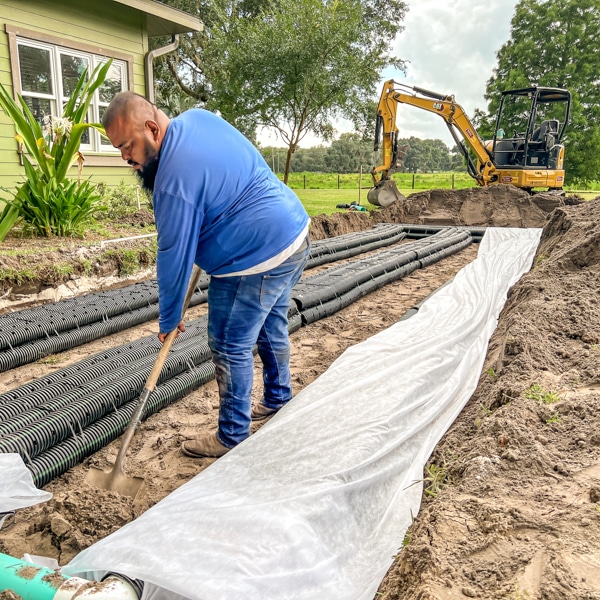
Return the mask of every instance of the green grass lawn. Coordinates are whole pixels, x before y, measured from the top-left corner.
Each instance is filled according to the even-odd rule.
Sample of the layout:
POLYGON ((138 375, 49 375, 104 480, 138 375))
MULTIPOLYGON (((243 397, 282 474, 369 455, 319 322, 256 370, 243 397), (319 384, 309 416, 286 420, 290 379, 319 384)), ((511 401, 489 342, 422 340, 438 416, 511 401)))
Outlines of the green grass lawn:
MULTIPOLYGON (((345 212, 347 209, 336 209, 336 205, 343 203, 359 202, 358 190, 330 189, 295 189, 294 192, 298 195, 309 215, 313 216, 321 214, 331 214, 335 212, 345 212)), ((368 203, 366 198, 368 190, 364 189, 361 193, 360 203, 369 209, 374 207, 368 203)))
POLYGON ((569 192, 567 189, 567 196, 572 195, 576 195, 582 197, 586 200, 588 201, 592 200, 596 198, 600 195, 600 192, 579 192, 581 191, 575 192, 569 192))
MULTIPOLYGON (((378 208, 368 202, 367 197, 368 189, 361 189, 360 200, 357 188, 353 190, 335 189, 295 189, 294 191, 298 196, 310 216, 322 214, 331 214, 335 212, 346 212, 348 209, 336 208, 337 204, 357 202, 364 206, 369 210, 373 210, 378 208)), ((408 189, 400 189, 399 191, 406 196, 416 192, 418 190, 408 189)))

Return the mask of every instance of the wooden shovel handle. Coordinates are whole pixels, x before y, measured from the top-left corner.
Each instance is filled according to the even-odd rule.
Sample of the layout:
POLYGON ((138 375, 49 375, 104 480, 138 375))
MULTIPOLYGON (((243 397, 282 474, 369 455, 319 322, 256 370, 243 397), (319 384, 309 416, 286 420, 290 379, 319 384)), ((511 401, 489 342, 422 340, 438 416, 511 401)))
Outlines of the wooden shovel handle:
MULTIPOLYGON (((176 328, 168 334, 163 343, 151 372, 150 373, 145 386, 145 389, 152 391, 154 388, 162 370, 165 361, 178 334, 178 329, 176 328)), ((200 268, 194 264, 182 310, 182 319, 186 312, 198 282, 201 272, 200 268)))
MULTIPOLYGON (((136 407, 125 431, 122 444, 119 450, 113 471, 113 480, 121 474, 124 477, 122 466, 127 451, 136 429, 140 422, 151 392, 154 388, 166 359, 172 346, 177 334, 177 328, 169 333, 158 354, 156 361, 139 398, 136 407)), ((201 270, 197 265, 194 265, 182 311, 182 319, 187 309, 195 289, 197 285, 201 270)), ((111 489, 110 484, 108 489, 111 489)))

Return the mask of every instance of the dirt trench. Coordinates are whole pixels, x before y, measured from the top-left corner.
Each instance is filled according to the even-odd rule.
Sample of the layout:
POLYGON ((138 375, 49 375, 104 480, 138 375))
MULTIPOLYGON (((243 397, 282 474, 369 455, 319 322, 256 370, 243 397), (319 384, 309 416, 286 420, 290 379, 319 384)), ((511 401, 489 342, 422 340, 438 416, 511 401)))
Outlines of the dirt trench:
MULTIPOLYGON (((600 599, 600 232, 600 198, 585 204, 574 199, 567 206, 554 196, 530 196, 506 185, 487 189, 423 192, 409 197, 408 201, 371 214, 350 212, 312 218, 312 235, 315 240, 369 228, 376 222, 396 222, 545 228, 532 269, 512 289, 492 339, 476 393, 430 457, 441 476, 436 493, 424 495, 421 509, 407 535, 398 531, 398 555, 379 589, 377 599, 442 600, 458 598, 561 599, 600 599)), ((214 381, 147 420, 132 444, 127 472, 147 479, 142 494, 135 500, 86 486, 83 479, 90 465, 105 467, 114 462, 119 442, 113 443, 45 487, 55 495, 48 503, 19 511, 0 531, 0 551, 19 557, 24 553, 54 557, 63 565, 77 553, 133 519, 212 463, 213 459, 194 460, 181 455, 178 445, 189 436, 215 430, 218 411, 218 394, 214 381)), ((316 379, 345 349, 386 328, 476 257, 476 244, 459 253, 374 292, 349 307, 292 335, 292 375, 296 393, 316 379)), ((149 323, 58 355, 52 359, 0 374, 0 387, 11 388, 114 345, 152 333, 155 324, 149 323)), ((206 310, 200 305, 189 317, 194 319, 206 310)), ((257 383, 252 395, 257 401, 261 391, 257 383)))

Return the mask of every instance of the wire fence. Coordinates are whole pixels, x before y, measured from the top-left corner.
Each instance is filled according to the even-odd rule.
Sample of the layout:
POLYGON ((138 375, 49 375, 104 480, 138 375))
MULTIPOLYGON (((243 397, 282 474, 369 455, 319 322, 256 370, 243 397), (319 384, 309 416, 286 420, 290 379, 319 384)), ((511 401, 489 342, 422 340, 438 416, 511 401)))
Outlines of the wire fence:
MULTIPOLYGON (((287 184, 293 189, 356 189, 360 187, 368 190, 373 184, 370 173, 349 173, 345 174, 304 172, 305 173, 289 173, 287 184)), ((392 177, 401 189, 424 189, 443 188, 454 189, 474 187, 476 183, 467 173, 396 173, 392 177)), ((283 180, 283 174, 277 175, 283 180)))
MULTIPOLYGON (((373 183, 370 173, 348 173, 344 174, 334 173, 306 172, 298 173, 291 172, 288 176, 288 185, 293 189, 368 189, 372 187, 373 183)), ((437 189, 460 189, 477 187, 475 180, 465 172, 444 172, 442 173, 394 173, 392 177, 400 189, 426 190, 437 189)), ((600 194, 600 184, 591 181, 587 186, 580 184, 564 187, 569 193, 580 194, 600 194)), ((283 180, 283 173, 278 173, 279 178, 283 180)))

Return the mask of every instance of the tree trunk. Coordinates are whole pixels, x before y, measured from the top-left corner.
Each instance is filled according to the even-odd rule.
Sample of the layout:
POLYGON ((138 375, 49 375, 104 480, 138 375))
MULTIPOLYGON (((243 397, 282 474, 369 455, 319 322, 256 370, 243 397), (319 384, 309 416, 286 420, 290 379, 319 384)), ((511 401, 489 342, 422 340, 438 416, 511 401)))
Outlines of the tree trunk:
POLYGON ((283 183, 287 184, 291 164, 291 160, 293 152, 292 147, 293 149, 293 145, 290 145, 287 152, 286 157, 285 167, 284 174, 283 183))

